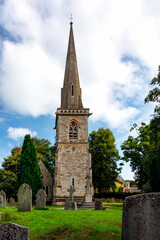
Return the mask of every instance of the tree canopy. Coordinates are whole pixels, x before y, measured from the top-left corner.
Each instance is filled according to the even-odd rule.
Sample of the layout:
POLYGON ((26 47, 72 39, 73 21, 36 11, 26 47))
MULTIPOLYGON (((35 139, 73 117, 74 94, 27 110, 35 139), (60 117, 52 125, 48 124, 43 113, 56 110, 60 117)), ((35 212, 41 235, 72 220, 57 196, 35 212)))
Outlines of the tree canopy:
POLYGON ((123 160, 127 162, 130 162, 130 165, 132 170, 135 174, 135 179, 137 183, 139 188, 143 188, 142 187, 148 180, 148 162, 147 157, 150 146, 150 142, 149 127, 147 124, 143 123, 140 124, 142 125, 138 128, 136 124, 131 128, 131 131, 136 130, 137 132, 137 137, 129 136, 127 140, 125 140, 121 146, 121 148, 123 151, 123 157, 121 157, 121 160, 123 160))
POLYGON ((139 187, 147 191, 160 191, 160 184, 159 186, 160 178, 160 65, 158 68, 158 75, 152 79, 150 85, 155 87, 151 90, 150 90, 144 101, 145 103, 152 102, 156 102, 157 104, 154 110, 154 114, 153 114, 149 124, 141 123, 141 127, 140 125, 139 129, 135 123, 134 127, 130 130, 137 129, 137 137, 129 136, 127 140, 120 146, 123 151, 124 157, 123 155, 122 160, 129 161, 132 169, 135 173, 135 178, 137 181, 139 187), (144 187, 147 186, 147 189, 144 187))
POLYGON ((90 150, 92 154, 92 162, 93 180, 93 184, 95 189, 97 188, 99 192, 100 193, 104 191, 105 190, 110 190, 110 188, 115 188, 115 180, 118 175, 119 170, 116 163, 119 158, 118 151, 116 148, 115 141, 113 134, 110 129, 105 129, 101 128, 97 131, 98 132, 94 131, 89 134, 89 142, 90 150))
POLYGON ((150 134, 151 146, 152 146, 149 153, 149 158, 150 160, 148 168, 149 168, 149 174, 150 184, 153 191, 160 191, 160 183, 159 185, 160 179, 160 65, 158 68, 158 72, 157 77, 154 77, 151 82, 150 85, 156 86, 151 90, 150 90, 146 98, 145 99, 145 103, 150 102, 156 102, 157 104, 154 110, 154 113, 150 122, 150 128, 151 132, 150 134))
MULTIPOLYGON (((18 177, 20 173, 20 162, 22 147, 15 146, 11 151, 11 155, 10 155, 6 158, 4 158, 4 160, 2 164, 3 169, 0 169, 0 189, 3 189, 9 197, 15 197, 17 193, 19 185, 19 182, 18 177)), ((45 139, 32 138, 34 144, 36 149, 37 155, 38 160, 42 160, 45 165, 52 175, 54 171, 55 155, 56 146, 50 146, 51 144, 49 140, 45 139)))

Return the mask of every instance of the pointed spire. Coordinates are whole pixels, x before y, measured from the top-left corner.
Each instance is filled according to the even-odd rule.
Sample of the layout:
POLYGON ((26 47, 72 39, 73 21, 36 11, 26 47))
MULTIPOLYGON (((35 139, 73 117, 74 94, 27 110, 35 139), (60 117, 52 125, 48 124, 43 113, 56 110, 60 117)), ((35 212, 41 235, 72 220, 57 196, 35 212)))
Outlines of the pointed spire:
POLYGON ((77 63, 75 47, 74 40, 73 29, 72 24, 73 26, 72 19, 71 18, 70 26, 70 30, 69 39, 67 56, 66 63, 65 71, 63 88, 61 90, 61 109, 79 109, 83 108, 81 97, 81 90, 79 82, 79 77, 77 63))

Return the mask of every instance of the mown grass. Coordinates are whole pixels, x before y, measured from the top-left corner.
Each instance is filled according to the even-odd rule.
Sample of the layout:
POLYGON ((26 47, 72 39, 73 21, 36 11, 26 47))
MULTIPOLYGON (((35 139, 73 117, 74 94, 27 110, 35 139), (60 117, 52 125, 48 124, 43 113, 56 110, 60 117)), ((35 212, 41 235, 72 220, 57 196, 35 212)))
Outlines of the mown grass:
POLYGON ((107 207, 105 206, 112 207, 116 207, 123 208, 123 203, 111 203, 103 202, 103 206, 107 207))
POLYGON ((30 228, 30 238, 34 240, 41 239, 49 240, 53 239, 66 240, 90 240, 88 239, 97 240, 102 240, 109 239, 120 240, 121 238, 122 208, 111 208, 107 210, 96 211, 94 210, 80 210, 74 211, 54 210, 58 207, 54 207, 50 206, 48 210, 36 210, 33 208, 32 212, 18 212, 16 207, 9 207, 0 209, 3 214, 3 218, 0 224, 8 222, 13 222, 30 228))

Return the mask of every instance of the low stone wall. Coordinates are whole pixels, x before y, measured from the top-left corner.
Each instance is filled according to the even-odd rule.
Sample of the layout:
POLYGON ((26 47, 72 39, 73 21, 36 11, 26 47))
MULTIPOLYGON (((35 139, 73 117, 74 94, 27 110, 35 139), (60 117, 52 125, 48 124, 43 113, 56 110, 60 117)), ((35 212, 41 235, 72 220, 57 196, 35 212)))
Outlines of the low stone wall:
POLYGON ((103 198, 95 198, 94 201, 99 201, 111 203, 123 203, 123 199, 119 199, 115 198, 111 197, 113 198, 105 198, 107 199, 103 198))

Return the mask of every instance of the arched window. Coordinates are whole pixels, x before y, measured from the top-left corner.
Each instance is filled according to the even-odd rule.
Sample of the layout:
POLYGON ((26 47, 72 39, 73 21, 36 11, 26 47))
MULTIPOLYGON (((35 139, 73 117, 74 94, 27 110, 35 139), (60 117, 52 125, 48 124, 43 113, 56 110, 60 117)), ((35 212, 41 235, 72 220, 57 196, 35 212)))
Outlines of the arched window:
POLYGON ((74 87, 72 83, 71 88, 71 93, 73 97, 74 95, 74 87))
POLYGON ((72 122, 70 126, 69 133, 69 138, 72 139, 77 139, 78 135, 77 130, 77 124, 74 122, 72 122))

